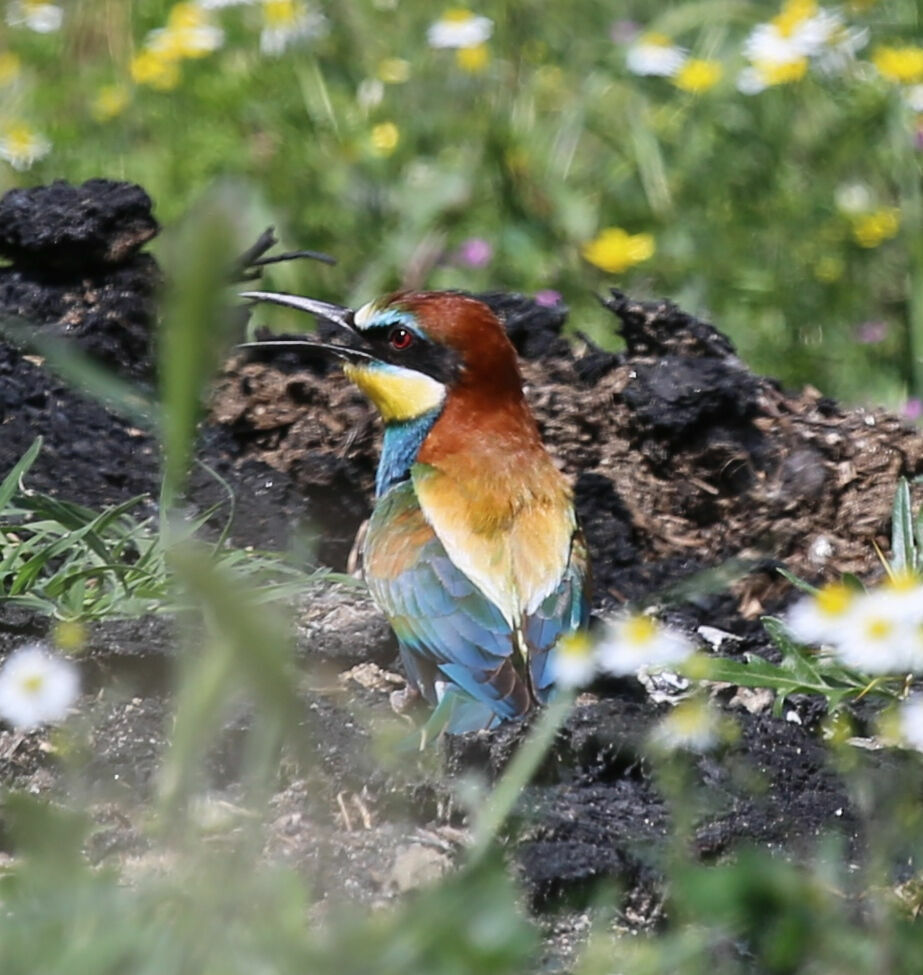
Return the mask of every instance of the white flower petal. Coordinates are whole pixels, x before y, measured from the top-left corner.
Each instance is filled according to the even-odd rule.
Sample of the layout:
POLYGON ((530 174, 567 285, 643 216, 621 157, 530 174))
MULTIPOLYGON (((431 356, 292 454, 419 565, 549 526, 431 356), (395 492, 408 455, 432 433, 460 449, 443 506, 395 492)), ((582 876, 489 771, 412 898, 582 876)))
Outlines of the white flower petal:
POLYGON ((42 644, 32 644, 22 648, 11 655, 0 669, 0 718, 21 729, 28 730, 43 724, 62 720, 79 695, 79 676, 76 666, 66 659, 53 655, 42 644))
POLYGON ((9 26, 25 26, 38 33, 49 33, 59 30, 63 21, 63 9, 57 5, 17 0, 9 5, 6 19, 9 26))
POLYGON ((745 95, 753 95, 758 94, 763 91, 768 87, 767 83, 762 74, 755 68, 751 66, 743 69, 738 76, 736 84, 737 90, 745 95))
POLYGON ((694 643, 682 633, 664 626, 649 617, 625 617, 611 623, 597 648, 600 669, 615 676, 635 675, 643 668, 651 669, 670 666, 681 662, 691 655, 694 649, 694 643))
POLYGON ((465 18, 444 18, 432 24, 427 32, 427 43, 434 48, 467 48, 476 47, 484 43, 492 36, 493 22, 488 17, 473 15, 465 18))
POLYGON ((675 76, 686 60, 687 52, 678 46, 645 40, 643 37, 629 48, 626 57, 626 65, 629 71, 637 75, 669 77, 675 76))
POLYGON ((923 694, 918 694, 909 698, 901 704, 899 716, 899 723, 902 739, 911 747, 923 752, 923 694))

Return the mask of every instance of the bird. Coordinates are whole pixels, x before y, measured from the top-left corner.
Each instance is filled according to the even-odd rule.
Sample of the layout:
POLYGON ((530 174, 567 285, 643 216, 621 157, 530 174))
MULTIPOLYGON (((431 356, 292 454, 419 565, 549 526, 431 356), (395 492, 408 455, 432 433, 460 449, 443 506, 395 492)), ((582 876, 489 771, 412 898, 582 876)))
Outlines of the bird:
POLYGON ((268 340, 252 346, 309 345, 339 357, 345 375, 365 394, 382 416, 384 433, 376 477, 375 502, 362 545, 363 575, 373 598, 395 632, 410 696, 422 696, 432 707, 436 731, 455 733, 484 729, 525 717, 554 694, 556 645, 587 627, 591 590, 588 550, 576 516, 571 487, 545 448, 524 392, 516 351, 499 319, 485 303, 458 291, 398 291, 353 309, 297 295, 249 290, 241 298, 296 308, 337 325, 336 342, 268 340))

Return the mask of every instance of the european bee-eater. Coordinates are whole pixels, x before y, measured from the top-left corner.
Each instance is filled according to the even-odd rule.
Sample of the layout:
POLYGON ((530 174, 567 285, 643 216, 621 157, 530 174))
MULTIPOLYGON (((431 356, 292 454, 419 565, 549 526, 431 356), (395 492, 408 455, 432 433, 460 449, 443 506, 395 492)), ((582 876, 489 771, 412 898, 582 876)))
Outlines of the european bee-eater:
POLYGON ((554 648, 560 638, 585 626, 589 610, 588 553, 575 517, 571 489, 544 448, 524 394, 515 350, 498 319, 485 304, 461 294, 445 292, 399 292, 353 310, 293 295, 249 291, 241 296, 308 311, 341 327, 345 345, 313 343, 342 358, 344 373, 373 401, 384 421, 383 447, 377 473, 376 502, 363 544, 364 575, 374 599, 394 628, 409 684, 433 705, 451 700, 449 732, 490 727, 503 720, 520 718, 547 698, 554 682, 554 648))

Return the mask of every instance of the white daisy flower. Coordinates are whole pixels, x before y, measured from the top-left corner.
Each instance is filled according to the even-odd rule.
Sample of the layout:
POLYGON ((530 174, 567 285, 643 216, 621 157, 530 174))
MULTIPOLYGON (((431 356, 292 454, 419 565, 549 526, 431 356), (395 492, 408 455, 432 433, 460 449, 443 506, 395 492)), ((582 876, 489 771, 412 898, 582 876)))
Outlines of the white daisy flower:
POLYGON ((434 48, 447 48, 458 49, 475 48, 485 43, 492 35, 494 22, 489 18, 477 15, 466 9, 454 9, 446 12, 441 19, 432 24, 427 31, 427 43, 434 48))
POLYGON ((840 17, 823 9, 811 14, 807 13, 815 5, 804 3, 789 3, 781 15, 769 22, 757 25, 744 42, 743 51, 746 58, 755 64, 773 67, 791 64, 819 53, 823 47, 843 26, 840 17))
POLYGON ((688 51, 674 44, 666 35, 648 33, 643 35, 629 47, 626 56, 626 63, 628 70, 637 75, 671 77, 677 74, 687 57, 688 51))
POLYGON ((899 710, 899 728, 901 737, 905 743, 916 750, 923 751, 923 694, 916 694, 902 703, 899 710))
POLYGON ((895 619, 912 625, 923 624, 923 580, 916 573, 908 572, 894 573, 875 591, 884 605, 889 607, 889 612, 895 619))
POLYGON ((24 26, 38 33, 51 33, 60 29, 63 21, 63 8, 57 5, 33 0, 15 0, 8 6, 6 18, 7 22, 10 26, 24 26))
POLYGON ((652 669, 678 664, 694 652, 694 643, 683 634, 671 628, 664 626, 650 616, 637 614, 610 621, 606 633, 597 647, 600 669, 616 676, 634 675, 643 668, 652 669))
POLYGON ((683 750, 701 753, 711 750, 720 741, 720 724, 718 715, 705 701, 697 698, 692 698, 681 702, 657 724, 651 733, 650 740, 655 747, 668 751, 683 750))
POLYGON ((859 597, 850 611, 847 625, 840 627, 831 643, 834 654, 845 665, 866 674, 903 674, 918 668, 923 660, 923 631, 914 614, 908 612, 909 601, 883 588, 859 597))
POLYGON ((786 627, 794 640, 803 644, 826 644, 834 642, 845 627, 851 626, 851 616, 861 594, 841 583, 831 583, 822 587, 816 594, 802 598, 791 609, 784 620, 786 627))
POLYGON ((327 18, 319 11, 315 10, 299 0, 263 0, 263 26, 260 37, 260 53, 271 56, 280 56, 289 46, 302 41, 319 38, 326 35, 328 28, 327 18))
POLYGON ((30 730, 43 724, 62 720, 79 695, 79 678, 76 666, 66 659, 53 655, 41 644, 30 644, 13 653, 0 668, 0 718, 22 730, 30 730))
POLYGON ((597 669, 597 653, 593 642, 586 632, 578 632, 562 638, 555 648, 551 661, 555 684, 561 688, 577 688, 585 686, 593 680, 597 669))
POLYGON ((13 123, 0 131, 0 156, 12 165, 16 170, 24 170, 30 168, 34 163, 48 154, 51 148, 51 144, 49 140, 24 123, 13 123))

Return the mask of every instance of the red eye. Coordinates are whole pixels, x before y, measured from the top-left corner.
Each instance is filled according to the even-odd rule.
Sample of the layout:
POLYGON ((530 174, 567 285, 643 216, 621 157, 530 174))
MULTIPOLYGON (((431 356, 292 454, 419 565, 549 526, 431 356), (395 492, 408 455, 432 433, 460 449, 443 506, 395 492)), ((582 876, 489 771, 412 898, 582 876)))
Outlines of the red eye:
POLYGON ((413 334, 406 328, 399 326, 391 330, 388 337, 391 347, 397 351, 404 351, 412 345, 414 340, 413 334))

